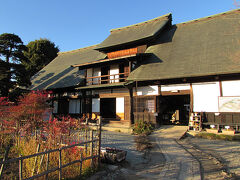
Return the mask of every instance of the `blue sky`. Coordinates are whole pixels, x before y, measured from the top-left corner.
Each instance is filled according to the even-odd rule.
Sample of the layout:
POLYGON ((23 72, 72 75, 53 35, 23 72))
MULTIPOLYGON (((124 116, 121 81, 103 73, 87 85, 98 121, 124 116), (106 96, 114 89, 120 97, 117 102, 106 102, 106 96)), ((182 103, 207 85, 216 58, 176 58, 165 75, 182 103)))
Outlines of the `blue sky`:
MULTIPOLYGON (((0 30, 0 34, 7 32, 8 33, 13 33, 19 36, 23 41, 26 44, 31 41, 42 38, 48 38, 60 47, 60 51, 67 51, 76 49, 100 43, 110 34, 109 30, 149 20, 168 13, 172 13, 173 19, 173 24, 179 23, 215 14, 235 9, 234 0, 0 0, 0 15, 1 21, 0 30)), ((240 2, 240 0, 235 1, 240 2)))

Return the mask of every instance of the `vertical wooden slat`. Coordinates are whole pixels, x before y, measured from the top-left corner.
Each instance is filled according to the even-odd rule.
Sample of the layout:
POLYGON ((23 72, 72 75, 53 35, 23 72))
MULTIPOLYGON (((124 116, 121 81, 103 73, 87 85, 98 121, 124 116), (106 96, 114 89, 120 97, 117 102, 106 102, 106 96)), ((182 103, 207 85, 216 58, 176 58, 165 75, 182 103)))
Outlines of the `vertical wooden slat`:
POLYGON ((9 151, 10 150, 10 146, 10 145, 6 147, 8 148, 6 148, 3 160, 3 164, 1 165, 0 174, 0 178, 1 180, 3 170, 5 165, 5 161, 7 160, 9 151))
POLYGON ((100 115, 99 119, 99 123, 98 138, 99 138, 98 145, 98 169, 100 166, 100 162, 101 148, 101 128, 102 122, 102 118, 100 115))
MULTIPOLYGON (((49 160, 50 156, 49 158, 50 154, 51 153, 47 153, 47 157, 46 166, 46 171, 48 171, 49 167, 49 160)), ((47 172, 45 179, 48 180, 48 174, 47 172)))
MULTIPOLYGON (((90 156, 93 156, 93 145, 94 147, 93 140, 93 132, 91 129, 90 134, 90 141, 91 139, 90 148, 90 156)), ((91 158, 91 167, 93 167, 93 158, 91 158)))
MULTIPOLYGON (((85 141, 89 140, 88 139, 88 133, 87 135, 88 132, 86 128, 85 130, 85 141)), ((88 146, 86 142, 85 147, 85 152, 87 155, 87 152, 88 146)))
POLYGON ((62 178, 62 167, 61 169, 62 163, 62 158, 61 149, 59 149, 59 180, 63 179, 62 178))
MULTIPOLYGON (((22 180, 23 178, 23 171, 22 173, 23 167, 22 168, 23 165, 23 161, 21 158, 19 161, 19 180, 22 180)), ((21 157, 22 157, 22 155, 18 156, 21 157)))
POLYGON ((81 151, 80 158, 80 177, 82 180, 81 175, 82 177, 82 171, 83 157, 83 153, 81 151))
MULTIPOLYGON (((37 160, 38 156, 35 156, 34 165, 32 171, 32 176, 33 176, 35 172, 35 168, 37 163, 37 160)), ((37 154, 40 150, 40 144, 38 144, 36 152, 37 154)))
MULTIPOLYGON (((40 162, 38 167, 37 174, 40 172, 40 169, 43 162, 43 160, 45 156, 45 154, 43 154, 41 157, 40 162)), ((44 153, 46 151, 46 149, 44 149, 44 153)))

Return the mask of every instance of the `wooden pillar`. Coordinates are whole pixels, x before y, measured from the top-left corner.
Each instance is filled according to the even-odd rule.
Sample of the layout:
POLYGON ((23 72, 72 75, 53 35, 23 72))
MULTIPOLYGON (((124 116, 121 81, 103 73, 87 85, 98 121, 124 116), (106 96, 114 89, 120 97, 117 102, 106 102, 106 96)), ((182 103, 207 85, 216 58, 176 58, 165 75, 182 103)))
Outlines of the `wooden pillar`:
POLYGON ((128 112, 130 113, 130 124, 134 124, 134 120, 133 109, 133 88, 131 87, 127 89, 129 90, 130 103, 129 110, 128 112))
POLYGON ((192 83, 190 83, 190 113, 194 112, 193 111, 193 92, 192 83))
POLYGON ((219 81, 220 94, 220 97, 224 96, 223 95, 222 85, 222 81, 219 81))

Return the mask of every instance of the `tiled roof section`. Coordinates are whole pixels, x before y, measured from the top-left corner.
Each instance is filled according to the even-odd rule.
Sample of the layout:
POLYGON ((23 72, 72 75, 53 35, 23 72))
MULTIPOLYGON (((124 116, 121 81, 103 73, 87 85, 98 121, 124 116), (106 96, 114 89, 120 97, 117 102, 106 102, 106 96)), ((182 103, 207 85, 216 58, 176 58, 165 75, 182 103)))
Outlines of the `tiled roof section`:
POLYGON ((124 27, 111 30, 111 34, 101 43, 95 48, 98 50, 104 50, 109 48, 116 47, 120 45, 124 45, 142 40, 155 37, 163 28, 167 23, 171 22, 171 14, 166 14, 166 15, 147 21, 140 23, 124 27))
POLYGON ((144 81, 144 80, 165 79, 169 79, 213 75, 235 73, 240 73, 240 10, 234 10, 228 12, 180 24, 174 25, 170 31, 164 33, 155 43, 146 50, 146 53, 153 53, 152 57, 145 60, 144 64, 143 64, 132 72, 127 80, 144 81))
POLYGON ((70 65, 89 62, 94 61, 98 59, 103 59, 106 55, 99 52, 93 49, 97 46, 96 45, 88 47, 79 49, 71 51, 59 53, 57 57, 40 71, 35 75, 33 76, 31 81, 32 83, 31 89, 35 90, 40 89, 53 89, 58 88, 71 87, 79 85, 81 83, 83 76, 79 70, 78 72, 78 67, 73 67, 70 65))

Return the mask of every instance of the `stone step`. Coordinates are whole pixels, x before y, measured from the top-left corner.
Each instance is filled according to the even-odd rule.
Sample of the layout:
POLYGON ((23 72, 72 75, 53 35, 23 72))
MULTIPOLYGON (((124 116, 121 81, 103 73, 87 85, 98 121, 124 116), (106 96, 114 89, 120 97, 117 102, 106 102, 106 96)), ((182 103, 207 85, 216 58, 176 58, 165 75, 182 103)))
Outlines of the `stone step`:
POLYGON ((125 124, 129 125, 131 123, 128 121, 120 120, 122 121, 110 121, 107 123, 112 124, 125 124))
POLYGON ((121 132, 126 133, 132 133, 132 128, 126 127, 121 127, 107 126, 102 126, 102 130, 111 131, 121 132))

